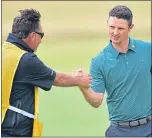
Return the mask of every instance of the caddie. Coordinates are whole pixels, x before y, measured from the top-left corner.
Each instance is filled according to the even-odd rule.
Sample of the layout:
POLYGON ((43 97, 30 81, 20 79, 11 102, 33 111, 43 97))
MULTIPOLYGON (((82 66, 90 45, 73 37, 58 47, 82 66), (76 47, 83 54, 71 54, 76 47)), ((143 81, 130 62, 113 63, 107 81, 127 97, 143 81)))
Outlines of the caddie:
POLYGON ((52 86, 69 87, 76 86, 85 88, 89 88, 91 83, 91 79, 92 79, 88 73, 85 73, 81 75, 78 72, 72 75, 60 72, 57 72, 50 68, 45 65, 37 56, 34 52, 36 51, 44 35, 44 33, 42 29, 42 25, 40 21, 41 16, 39 12, 33 9, 25 9, 20 11, 20 15, 14 18, 12 28, 12 32, 8 35, 7 39, 2 46, 2 120, 1 131, 2 137, 22 137, 41 136, 42 130, 42 124, 38 120, 38 87, 46 91, 50 90, 52 86))

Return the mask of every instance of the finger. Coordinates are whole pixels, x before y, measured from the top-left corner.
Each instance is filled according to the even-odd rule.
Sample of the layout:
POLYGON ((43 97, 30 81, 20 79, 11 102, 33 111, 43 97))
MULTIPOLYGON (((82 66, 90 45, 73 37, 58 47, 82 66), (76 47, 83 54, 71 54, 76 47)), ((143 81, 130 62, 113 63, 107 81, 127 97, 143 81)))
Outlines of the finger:
POLYGON ((77 70, 73 70, 72 72, 77 72, 77 70))
POLYGON ((77 69, 79 70, 77 71, 82 73, 83 72, 82 69, 77 69))
POLYGON ((79 72, 80 71, 85 73, 84 70, 85 69, 79 68, 79 72))
POLYGON ((82 74, 78 74, 78 76, 82 76, 82 74))
POLYGON ((82 71, 82 68, 79 68, 78 71, 82 71))

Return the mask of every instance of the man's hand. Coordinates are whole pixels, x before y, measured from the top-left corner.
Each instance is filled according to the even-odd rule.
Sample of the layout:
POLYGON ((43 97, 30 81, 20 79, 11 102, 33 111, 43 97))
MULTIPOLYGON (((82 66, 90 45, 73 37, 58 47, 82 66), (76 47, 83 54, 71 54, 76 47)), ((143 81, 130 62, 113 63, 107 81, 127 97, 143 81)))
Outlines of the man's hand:
POLYGON ((69 87, 76 86, 87 89, 89 88, 92 81, 92 80, 91 76, 87 73, 83 71, 80 69, 77 70, 72 73, 72 75, 70 74, 68 74, 60 72, 56 72, 56 76, 53 84, 56 86, 65 87, 69 87))
POLYGON ((72 73, 72 76, 78 78, 78 87, 83 88, 90 88, 90 86, 92 82, 92 78, 89 73, 85 72, 84 72, 81 68, 77 70, 72 73))

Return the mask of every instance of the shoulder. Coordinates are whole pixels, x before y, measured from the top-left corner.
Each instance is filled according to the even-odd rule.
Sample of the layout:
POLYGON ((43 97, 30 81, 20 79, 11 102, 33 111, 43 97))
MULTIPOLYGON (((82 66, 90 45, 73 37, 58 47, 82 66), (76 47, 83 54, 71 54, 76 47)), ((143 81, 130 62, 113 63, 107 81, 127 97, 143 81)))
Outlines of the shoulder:
POLYGON ((105 48, 92 58, 93 61, 101 64, 102 61, 106 60, 109 56, 109 54, 113 54, 110 52, 109 53, 108 46, 105 47, 105 48))
POLYGON ((95 62, 97 64, 101 63, 102 60, 104 60, 104 51, 100 51, 99 53, 92 58, 92 62, 95 62))
POLYGON ((22 59, 21 57, 22 62, 27 62, 28 64, 30 60, 30 63, 37 62, 41 62, 41 61, 37 56, 37 55, 31 52, 27 52, 29 53, 25 53, 22 57, 22 59))
POLYGON ((22 60, 27 60, 37 58, 37 57, 34 53, 30 52, 27 52, 29 53, 25 53, 22 57, 22 60))
POLYGON ((29 53, 25 53, 22 57, 20 61, 20 65, 22 65, 22 67, 27 67, 25 68, 29 67, 36 68, 42 66, 40 67, 45 66, 41 60, 37 57, 37 55, 31 52, 27 52, 29 53))
POLYGON ((91 63, 91 68, 96 69, 103 69, 104 67, 105 62, 106 58, 106 54, 107 52, 106 48, 101 51, 96 55, 92 58, 91 63))
POLYGON ((147 56, 149 55, 150 56, 151 55, 151 51, 152 45, 151 46, 152 43, 150 41, 138 40, 133 39, 133 41, 136 51, 137 51, 141 54, 143 55, 143 54, 147 56))
POLYGON ((147 46, 147 48, 151 48, 152 44, 150 41, 139 40, 133 39, 132 39, 135 46, 138 46, 146 48, 147 46))

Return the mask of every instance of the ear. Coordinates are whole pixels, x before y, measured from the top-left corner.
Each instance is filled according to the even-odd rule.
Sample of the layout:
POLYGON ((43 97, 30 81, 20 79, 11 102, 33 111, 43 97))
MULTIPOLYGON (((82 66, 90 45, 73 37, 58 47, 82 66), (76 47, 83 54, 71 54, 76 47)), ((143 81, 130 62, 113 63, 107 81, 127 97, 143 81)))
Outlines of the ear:
POLYGON ((28 37, 30 37, 28 38, 32 40, 30 41, 34 41, 36 36, 35 37, 35 33, 33 32, 31 32, 28 37))
POLYGON ((134 25, 135 24, 131 24, 131 26, 129 28, 129 32, 133 29, 134 25))

